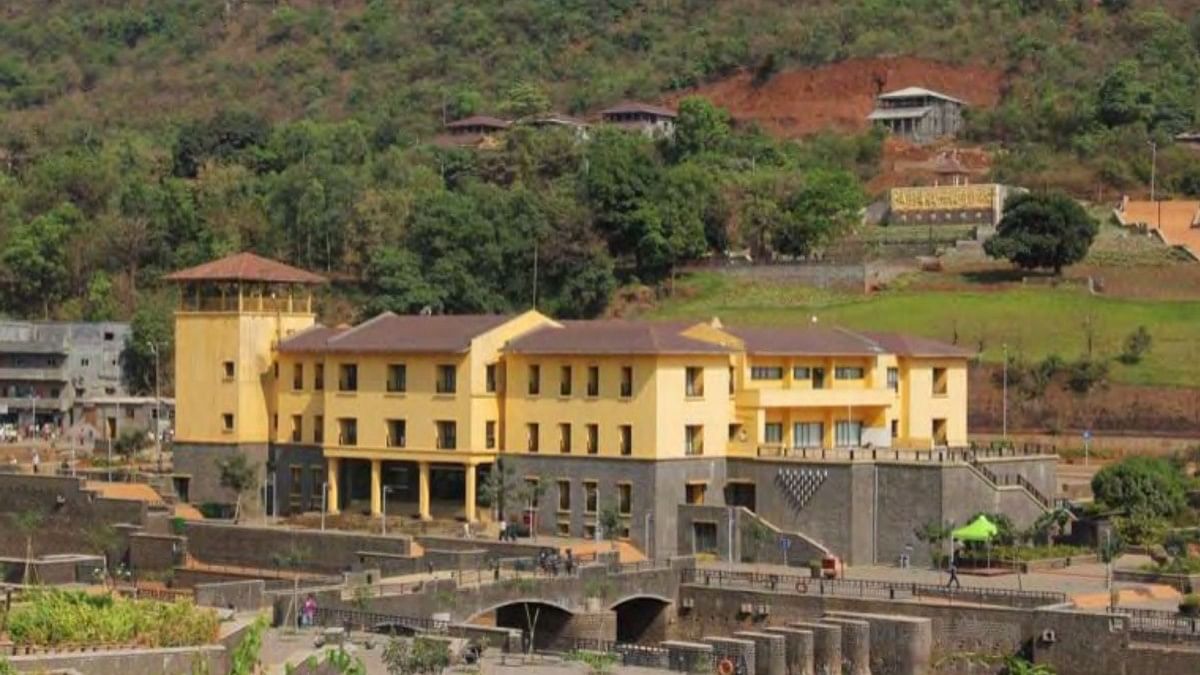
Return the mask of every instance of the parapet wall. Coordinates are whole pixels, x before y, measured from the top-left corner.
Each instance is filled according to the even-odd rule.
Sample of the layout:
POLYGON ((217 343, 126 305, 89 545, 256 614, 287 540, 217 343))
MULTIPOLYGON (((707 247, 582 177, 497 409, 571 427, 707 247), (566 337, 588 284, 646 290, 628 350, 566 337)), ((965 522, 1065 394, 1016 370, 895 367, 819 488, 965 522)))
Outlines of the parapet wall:
MULTIPOLYGON (((147 521, 147 508, 142 502, 101 498, 84 488, 84 481, 80 478, 39 475, 0 473, 0 514, 15 514, 25 512, 38 512, 43 518, 34 541, 34 554, 38 556, 50 554, 73 553, 94 553, 87 543, 87 533, 98 528, 127 523, 140 527, 147 521)), ((0 556, 25 556, 25 538, 14 525, 10 517, 0 517, 0 556)), ((119 559, 124 556, 127 544, 123 540, 115 553, 119 559)))
POLYGON ((302 552, 302 560, 298 570, 326 574, 335 574, 357 568, 360 563, 360 552, 375 552, 406 556, 411 554, 411 540, 405 536, 383 536, 327 530, 264 528, 211 522, 189 521, 185 526, 188 553, 197 560, 204 563, 268 569, 276 569, 278 557, 294 551, 302 552))

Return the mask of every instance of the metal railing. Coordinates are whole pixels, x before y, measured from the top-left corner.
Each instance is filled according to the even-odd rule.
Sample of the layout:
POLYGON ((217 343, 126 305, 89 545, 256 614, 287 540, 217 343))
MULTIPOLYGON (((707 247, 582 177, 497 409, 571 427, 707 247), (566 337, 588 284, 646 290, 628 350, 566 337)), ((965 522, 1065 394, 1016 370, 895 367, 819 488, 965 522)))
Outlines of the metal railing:
POLYGON ((822 447, 796 447, 778 443, 757 445, 757 456, 771 458, 792 458, 812 460, 859 461, 933 462, 937 463, 974 462, 983 459, 995 459, 1025 457, 1041 457, 1056 454, 1056 447, 1036 444, 1027 444, 1018 447, 1000 444, 983 445, 974 443, 967 446, 943 446, 926 449, 913 449, 861 446, 828 448, 822 447))
POLYGON ((327 627, 340 627, 355 628, 372 632, 385 633, 420 632, 425 633, 446 633, 451 622, 424 617, 416 617, 356 610, 317 607, 313 618, 316 625, 327 627))
POLYGON ((1022 607, 1033 607, 1060 604, 1066 601, 1066 595, 1060 592, 1019 590, 964 586, 952 587, 942 585, 855 579, 825 579, 808 576, 741 571, 700 569, 687 569, 682 572, 681 582, 687 584, 699 584, 707 586, 751 588, 808 595, 891 599, 919 599, 924 598, 957 600, 970 603, 1022 607))
POLYGON ((1055 503, 1038 488, 1021 474, 1010 474, 998 475, 977 460, 973 459, 967 463, 988 481, 997 486, 1017 486, 1022 488, 1026 491, 1040 504, 1046 509, 1052 509, 1055 503))
POLYGON ((1194 617, 1175 612, 1160 610, 1117 607, 1110 606, 1107 610, 1108 614, 1125 618, 1129 632, 1135 639, 1158 642, 1200 642, 1200 617, 1194 617))

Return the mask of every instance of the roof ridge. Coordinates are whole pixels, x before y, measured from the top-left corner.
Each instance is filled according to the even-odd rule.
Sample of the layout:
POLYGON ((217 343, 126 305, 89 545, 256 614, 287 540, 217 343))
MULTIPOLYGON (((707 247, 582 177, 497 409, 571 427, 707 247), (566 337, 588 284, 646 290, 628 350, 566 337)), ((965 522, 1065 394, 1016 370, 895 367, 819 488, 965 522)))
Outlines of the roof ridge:
POLYGON ((330 338, 328 342, 335 342, 347 336, 351 335, 364 328, 374 324, 386 318, 399 316, 390 310, 387 310, 359 324, 340 332, 339 334, 330 338))

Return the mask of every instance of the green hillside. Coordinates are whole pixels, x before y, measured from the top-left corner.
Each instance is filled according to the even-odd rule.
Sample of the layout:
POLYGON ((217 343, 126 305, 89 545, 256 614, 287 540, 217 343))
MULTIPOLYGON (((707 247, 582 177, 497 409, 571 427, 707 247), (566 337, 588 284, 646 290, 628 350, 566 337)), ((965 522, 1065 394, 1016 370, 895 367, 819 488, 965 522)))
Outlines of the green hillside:
POLYGON ((534 250, 539 251, 539 304, 561 315, 595 315, 615 286, 629 281, 658 282, 681 262, 727 245, 817 250, 839 235, 864 197, 859 184, 878 171, 881 138, 820 136, 797 144, 767 137, 698 102, 686 107, 674 143, 597 132, 586 146, 563 134, 514 133, 496 153, 453 150, 430 144, 444 120, 482 111, 517 116, 550 108, 582 115, 624 98, 653 100, 745 69, 762 83, 778 72, 863 56, 912 55, 1003 70, 1007 87, 999 107, 971 115, 968 136, 996 151, 998 178, 1094 194, 1097 188, 1140 189, 1150 174, 1147 140, 1159 142, 1158 181, 1163 194, 1200 194, 1200 166, 1172 137, 1196 125, 1200 99, 1200 20, 1190 2, 1025 0, 479 0, 172 0, 8 0, 0 13, 0 310, 16 316, 127 317, 138 307, 161 319, 160 272, 244 247, 324 271, 341 280, 324 307, 328 315, 348 319, 358 309, 439 307, 446 311, 501 311, 529 305, 534 250))

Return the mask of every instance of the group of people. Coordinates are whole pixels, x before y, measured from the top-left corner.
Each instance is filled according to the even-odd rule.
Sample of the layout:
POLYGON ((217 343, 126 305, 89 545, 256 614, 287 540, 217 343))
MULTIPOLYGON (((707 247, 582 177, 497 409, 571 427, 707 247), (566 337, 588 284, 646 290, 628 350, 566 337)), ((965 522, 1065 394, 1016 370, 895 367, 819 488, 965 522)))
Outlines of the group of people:
POLYGON ((567 576, 573 575, 576 565, 572 550, 568 548, 564 555, 552 548, 542 548, 538 553, 536 562, 538 570, 550 576, 559 576, 560 570, 564 570, 567 576))
POLYGON ((505 541, 516 542, 518 538, 518 528, 516 523, 510 523, 506 521, 500 521, 499 532, 498 537, 499 541, 505 541))

